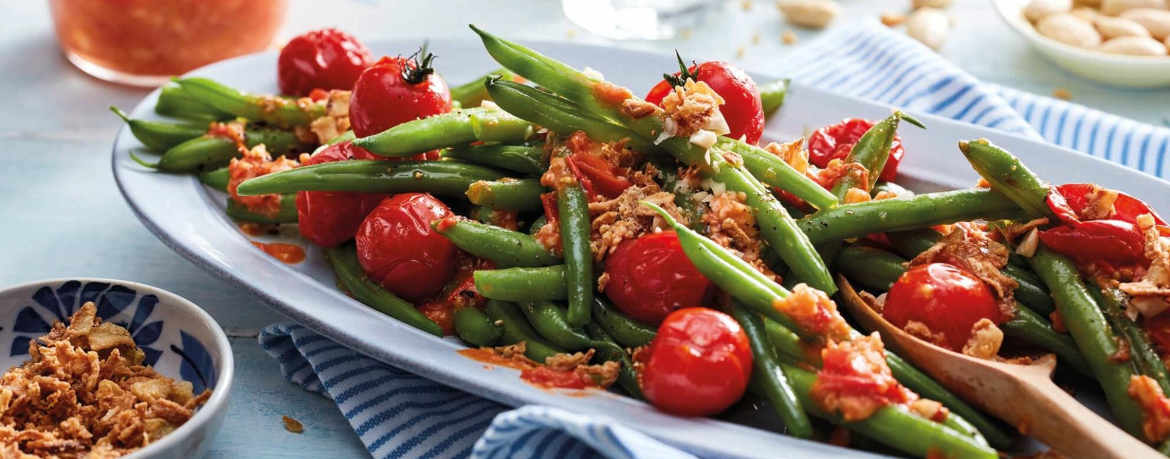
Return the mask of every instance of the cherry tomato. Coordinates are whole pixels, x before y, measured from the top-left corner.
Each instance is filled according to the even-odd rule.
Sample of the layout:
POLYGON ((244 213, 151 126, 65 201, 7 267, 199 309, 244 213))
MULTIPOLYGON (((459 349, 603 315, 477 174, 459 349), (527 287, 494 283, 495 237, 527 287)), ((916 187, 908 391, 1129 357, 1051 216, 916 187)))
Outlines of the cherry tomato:
MULTIPOLYGON (((1095 185, 1084 183, 1073 183, 1055 186, 1049 194, 1047 202, 1049 206, 1062 220, 1068 223, 1070 216, 1078 218, 1089 204, 1087 200, 1095 185)), ((1167 232, 1170 228, 1167 224, 1150 205, 1141 200, 1119 191, 1118 195, 1113 204, 1114 214, 1108 218, 1136 224, 1138 215, 1149 214, 1154 218, 1155 224, 1159 226, 1164 235, 1170 236, 1167 232)))
MULTIPOLYGON (((719 61, 709 61, 694 65, 675 75, 678 80, 674 81, 665 80, 654 86, 644 100, 659 106, 663 99, 677 86, 683 84, 688 78, 705 83, 725 100, 725 104, 721 106, 720 110, 731 131, 726 137, 737 139, 743 137, 748 144, 754 144, 758 142, 763 132, 765 118, 757 85, 751 77, 742 69, 730 63, 719 61)), ((685 65, 679 57, 680 68, 685 65)))
MULTIPOLYGON (((298 192, 296 199, 299 227, 302 235, 312 243, 325 247, 333 246, 353 238, 363 220, 386 196, 381 194, 342 192, 312 191, 310 192, 298 192)), ((363 149, 354 146, 348 141, 328 147, 313 155, 302 164, 306 166, 337 161, 344 161, 354 157, 354 151, 363 149)))
POLYGON ((368 49, 350 34, 333 28, 326 28, 305 33, 290 40, 281 51, 278 60, 278 81, 281 92, 285 94, 302 96, 309 95, 313 89, 336 90, 348 90, 352 89, 360 74, 374 62, 373 56, 368 49))
POLYGON ((933 263, 913 268, 901 275, 888 292, 882 314, 885 319, 902 329, 911 321, 922 323, 934 333, 944 334, 946 347, 957 351, 961 350, 970 338, 972 327, 981 319, 988 319, 997 324, 1002 323, 1002 314, 989 288, 978 278, 949 264, 933 263))
POLYGON ((671 313, 663 322, 650 346, 642 376, 642 389, 647 401, 663 411, 682 416, 705 416, 721 412, 741 398, 746 389, 752 370, 752 357, 747 336, 737 322, 726 314, 708 308, 685 308, 671 313))
POLYGON ((357 137, 367 137, 406 122, 451 111, 451 96, 447 85, 442 78, 435 74, 431 64, 434 55, 424 54, 421 58, 383 57, 362 73, 353 88, 349 109, 350 123, 357 137))
MULTIPOLYGON (((810 157, 810 163, 824 169, 832 159, 844 159, 862 136, 874 125, 875 121, 860 119, 845 119, 838 123, 823 127, 815 131, 808 139, 807 146, 810 157)), ((898 167, 904 155, 904 149, 899 135, 895 134, 891 149, 890 155, 879 177, 882 181, 895 181, 898 167)))
POLYGON ((1144 236, 1134 223, 1111 219, 1080 222, 1074 226, 1062 226, 1039 232, 1040 240, 1049 248, 1055 252, 1086 261, 1098 260, 1123 264, 1140 262, 1144 256, 1144 236))
POLYGON ((681 308, 703 305, 711 290, 711 282, 702 275, 682 250, 677 234, 673 232, 645 234, 637 239, 623 241, 606 260, 606 271, 610 276, 604 292, 618 309, 636 319, 652 324, 659 324, 672 312, 681 308))
POLYGON ((408 301, 418 301, 438 294, 452 276, 455 266, 457 249, 450 241, 432 229, 431 222, 452 215, 449 208, 431 195, 423 193, 405 193, 386 198, 367 216, 360 226, 355 237, 359 261, 366 274, 391 292, 408 301))

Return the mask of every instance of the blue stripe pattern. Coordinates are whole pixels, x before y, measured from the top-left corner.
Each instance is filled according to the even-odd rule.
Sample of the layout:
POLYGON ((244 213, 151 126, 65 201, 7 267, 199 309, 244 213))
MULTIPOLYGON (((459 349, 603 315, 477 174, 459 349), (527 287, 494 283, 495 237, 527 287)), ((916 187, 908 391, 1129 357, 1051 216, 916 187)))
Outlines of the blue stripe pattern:
MULTIPOLYGON (((374 458, 422 457, 427 458, 519 459, 542 458, 694 459, 691 454, 672 448, 604 417, 587 417, 548 407, 530 406, 515 410, 376 362, 296 324, 277 324, 266 328, 259 338, 264 349, 278 361, 287 381, 334 399, 374 458)), ((1038 139, 1117 162, 1160 177, 1166 177, 1170 129, 1147 125, 1070 103, 980 82, 914 41, 871 20, 830 31, 766 70, 810 85, 847 95, 944 116, 1038 139)))

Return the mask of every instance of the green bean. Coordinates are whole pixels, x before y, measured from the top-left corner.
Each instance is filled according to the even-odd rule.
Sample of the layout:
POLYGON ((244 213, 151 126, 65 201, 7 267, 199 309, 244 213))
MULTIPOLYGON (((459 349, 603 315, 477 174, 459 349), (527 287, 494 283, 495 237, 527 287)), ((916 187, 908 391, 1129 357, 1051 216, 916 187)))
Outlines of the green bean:
MULTIPOLYGON (((865 247, 844 247, 833 266, 848 278, 879 292, 887 291, 892 283, 896 281, 905 270, 905 260, 884 250, 865 247)), ((1017 305, 1015 317, 1003 324, 1002 328, 1005 334, 1028 341, 1054 353, 1064 362, 1083 374, 1089 375, 1087 367, 1071 338, 1055 331, 1047 321, 1021 305, 1017 305)))
POLYGON ((543 208, 539 196, 546 191, 537 178, 521 179, 506 178, 501 180, 485 179, 470 184, 465 190, 465 195, 474 204, 491 208, 496 210, 535 211, 543 208))
POLYGON ((970 189, 923 194, 905 198, 895 198, 843 205, 830 209, 820 211, 801 220, 798 225, 809 237, 813 244, 818 245, 834 241, 861 237, 875 233, 908 230, 928 226, 987 218, 996 218, 1019 215, 1019 207, 1008 198, 991 190, 979 189, 970 189))
POLYGON ((608 335, 597 323, 589 323, 584 328, 585 332, 596 342, 607 344, 595 348, 597 357, 605 361, 618 361, 621 365, 617 383, 628 392, 631 397, 642 400, 644 397, 639 386, 637 374, 633 367, 633 363, 628 353, 621 349, 610 335, 608 335))
POLYGON ((1037 314, 1047 317, 1056 310, 1054 302, 1048 289, 1032 272, 1009 263, 1002 269, 1002 273, 1016 281, 1018 285, 1013 294, 1018 301, 1037 314))
POLYGON ((1158 445, 1158 452, 1165 456, 1170 456, 1170 439, 1158 445))
POLYGON ((523 233, 464 219, 443 220, 432 221, 432 227, 458 247, 475 256, 491 260, 498 266, 503 268, 518 267, 537 267, 561 264, 563 260, 538 242, 531 236, 523 233))
POLYGON ((887 161, 896 136, 899 123, 903 119, 921 128, 925 128, 917 119, 896 110, 892 115, 873 125, 854 145, 844 161, 848 163, 857 164, 869 172, 863 176, 852 174, 845 174, 835 182, 832 191, 839 201, 844 201, 847 192, 853 188, 860 188, 867 191, 873 188, 887 161))
POLYGON ((494 270, 477 270, 473 275, 477 291, 486 298, 508 301, 545 301, 564 300, 568 297, 565 279, 565 268, 563 264, 549 267, 533 268, 514 268, 494 270))
POLYGON ((1167 373, 1167 368, 1154 348, 1146 333, 1140 325, 1127 317, 1122 307, 1126 300, 1125 294, 1115 288, 1100 288, 1093 286, 1088 289, 1095 300, 1101 307, 1115 330, 1119 330, 1128 341, 1131 356, 1141 373, 1157 381, 1164 393, 1170 393, 1170 377, 1167 373))
POLYGON ((539 301, 535 302, 521 302, 518 307, 525 315, 532 326, 540 336, 554 345, 570 351, 577 351, 592 347, 596 347, 596 343, 581 330, 569 324, 567 320, 567 314, 564 307, 550 301, 539 301))
POLYGON ((842 426, 895 449, 920 458, 940 456, 955 459, 998 459, 996 451, 982 444, 976 439, 956 430, 909 412, 905 407, 897 405, 883 407, 863 420, 845 422, 840 414, 825 412, 818 404, 811 393, 817 377, 815 373, 787 364, 782 364, 781 368, 792 384, 804 407, 813 415, 842 426))
MULTIPOLYGON (((239 147, 234 140, 221 136, 204 135, 181 143, 166 151, 155 166, 159 171, 175 173, 186 173, 221 167, 228 164, 232 158, 240 156, 239 147)), ((274 129, 249 129, 245 131, 244 146, 250 149, 263 143, 267 151, 273 155, 282 155, 296 151, 302 145, 291 132, 274 129)))
POLYGON ((783 104, 788 92, 789 88, 790 79, 780 79, 760 86, 759 91, 764 115, 769 117, 775 113, 783 104))
POLYGON ((440 337, 444 334, 441 327, 418 310, 412 304, 401 299, 383 288, 365 275, 358 261, 356 250, 352 245, 324 248, 325 253, 331 262, 338 277, 341 281, 357 300, 376 310, 423 331, 440 337))
POLYGON ((890 287, 905 271, 904 263, 908 261, 885 250, 863 246, 847 246, 840 249, 834 261, 833 267, 851 281, 856 282, 862 286, 881 292, 887 291, 890 287))
POLYGON ((235 117, 231 114, 217 109, 190 95, 178 85, 166 85, 161 88, 155 107, 155 111, 158 115, 201 121, 225 121, 235 117))
POLYGON ((547 167, 544 148, 533 146, 490 145, 484 145, 467 145, 453 147, 443 152, 443 156, 462 160, 467 162, 506 169, 528 175, 540 175, 547 167))
POLYGON ((525 356, 539 363, 546 363, 547 359, 564 351, 542 339, 531 326, 516 304, 511 302, 488 299, 485 304, 485 311, 491 321, 503 325, 504 331, 498 343, 505 345, 511 345, 525 343, 525 356))
POLYGON ((1088 365, 1071 337, 1066 334, 1060 333, 1054 330, 1049 322, 1032 311, 1017 304, 1016 310, 1013 318, 1005 322, 1001 327, 1005 335, 1021 339, 1036 345, 1055 354, 1062 362, 1070 366, 1079 373, 1088 376, 1092 375, 1088 365))
POLYGON ((351 160, 318 164, 261 176, 244 182, 238 187, 237 192, 244 196, 302 191, 350 191, 374 193, 428 192, 448 196, 462 196, 475 181, 499 179, 503 174, 497 171, 479 166, 449 161, 401 161, 351 160))
POLYGON ((1119 362, 1115 357, 1120 350, 1118 338, 1086 287, 1075 264, 1065 257, 1051 251, 1041 243, 1031 260, 1036 273, 1052 292, 1058 310, 1077 345, 1103 390, 1115 416, 1126 431, 1138 438, 1144 438, 1142 426, 1142 410, 1133 398, 1128 395, 1127 390, 1131 378, 1137 373, 1132 361, 1119 362))
POLYGON ((206 123, 164 123, 131 118, 123 111, 115 106, 110 106, 110 110, 118 116, 128 125, 131 132, 140 142, 150 150, 158 152, 164 152, 172 147, 189 140, 204 135, 209 127, 206 123))
POLYGON ((230 172, 227 166, 201 173, 199 176, 200 181, 204 184, 219 191, 227 192, 228 185, 230 178, 230 172))
POLYGON ((478 113, 473 113, 470 118, 470 124, 475 137, 478 141, 490 142, 515 143, 527 140, 535 135, 535 126, 529 122, 521 119, 501 110, 485 110, 478 113))
POLYGON ((495 345, 503 335, 504 330, 502 326, 495 323, 482 311, 474 307, 465 307, 457 310, 453 317, 454 328, 461 339, 475 346, 482 347, 487 347, 495 345))
POLYGON ((479 140, 490 140, 520 143, 533 133, 531 123, 512 116, 500 110, 479 108, 470 108, 403 123, 371 136, 355 139, 352 144, 382 156, 393 157, 402 157, 437 149, 470 143, 479 140))
POLYGON ((894 353, 886 351, 886 358, 887 363, 894 377, 901 383, 922 396, 939 402, 948 407, 957 417, 970 424, 975 430, 973 434, 976 438, 985 437, 985 441, 996 448, 1003 449, 1009 448, 1014 442, 1013 436, 1005 431, 994 421, 959 398, 933 379, 894 353))
POLYGON ((748 307, 770 319, 775 321, 803 337, 811 337, 816 335, 798 327, 794 321, 774 306, 776 301, 786 297, 789 293, 786 289, 765 276, 745 261, 723 247, 681 224, 657 205, 643 201, 642 204, 653 209, 661 215, 677 234, 684 253, 700 272, 717 286, 748 307))
POLYGON ((876 195, 881 192, 886 192, 894 195, 898 197, 908 197, 916 195, 913 191, 907 189, 896 183, 884 181, 879 179, 873 188, 873 195, 876 195))
MULTIPOLYGON (((684 252, 704 276, 745 305, 798 335, 809 335, 798 328, 792 321, 773 306, 775 300, 787 296, 787 290, 768 279, 741 259, 729 253, 722 247, 679 224, 662 210, 658 211, 674 228, 679 237, 684 252)), ((896 378, 908 387, 927 397, 941 402, 957 414, 971 422, 997 447, 1005 447, 1011 443, 1011 437, 1003 432, 991 421, 952 394, 932 379, 891 353, 886 353, 887 361, 896 378)), ((853 337, 859 336, 855 331, 853 337)))
POLYGON ((494 101, 505 110, 519 117, 533 122, 565 137, 577 131, 584 131, 591 139, 602 142, 614 142, 625 141, 625 145, 636 151, 651 155, 661 154, 662 150, 652 142, 609 120, 592 115, 576 103, 522 84, 504 81, 488 80, 485 84, 494 101))
POLYGON ((344 132, 333 138, 328 140, 325 144, 326 146, 330 146, 345 142, 354 140, 357 137, 352 129, 344 132))
MULTIPOLYGON (((1055 310, 1055 305, 1048 290, 1039 279, 1029 271, 1013 264, 1009 263, 1002 270, 1003 274, 1017 281, 1018 286, 1014 291, 1014 296, 1019 302, 1039 315, 1048 316, 1055 310)), ((928 249, 936 243, 942 235, 932 228, 920 228, 922 229, 886 233, 888 239, 896 250, 904 256, 912 258, 928 249)))
POLYGON ((229 217, 238 221, 244 221, 265 224, 290 224, 298 222, 298 215, 296 205, 296 197, 295 193, 281 194, 278 212, 272 213, 252 210, 245 206, 239 204, 232 198, 228 197, 225 214, 229 217))
POLYGON ((542 214, 537 217, 529 226, 529 235, 535 236, 539 231, 547 222, 547 217, 542 214))
POLYGON ((811 438, 813 429, 801 402, 795 393, 768 343, 769 343, 761 318, 735 302, 730 302, 728 311, 739 324, 747 336, 753 357, 753 369, 752 378, 757 380, 774 409, 784 422, 787 433, 798 438, 811 438))
POLYGON ((777 156, 756 146, 737 140, 722 137, 715 145, 719 148, 737 153, 742 157, 745 168, 760 181, 773 187, 786 191, 807 202, 815 208, 820 209, 827 209, 837 205, 838 199, 835 195, 807 177, 777 156))
POLYGON ((307 126, 315 119, 325 114, 325 106, 321 104, 308 104, 303 107, 296 101, 273 96, 261 96, 234 89, 209 79, 200 77, 187 77, 175 81, 191 96, 218 110, 229 113, 234 116, 256 121, 263 121, 276 126, 307 126))
MULTIPOLYGON (((667 165, 662 162, 654 162, 653 165, 662 173, 662 189, 674 193, 673 201, 687 221, 690 228, 702 231, 706 225, 702 221, 702 210, 698 201, 693 198, 696 190, 692 190, 687 186, 681 186, 678 165, 672 160, 667 165)), ((774 253, 774 251, 763 251, 767 253, 774 253)))
POLYGON ((1055 214, 1047 207, 1046 200, 1049 190, 1049 185, 1043 182, 1017 158, 1001 148, 984 139, 967 142, 960 142, 959 148, 977 173, 991 184, 991 188, 1007 196, 1033 217, 1047 217, 1054 220, 1055 214))
POLYGON ((599 296, 595 296, 592 316, 593 322, 600 326, 605 332, 621 345, 628 348, 636 348, 648 345, 656 335, 656 329, 651 326, 636 320, 624 314, 613 307, 605 300, 599 296))
MULTIPOLYGON (((702 167, 702 172, 718 182, 726 184, 729 191, 746 193, 748 206, 756 210, 756 217, 763 237, 793 271, 812 286, 832 295, 837 289, 824 263, 817 255, 813 246, 774 197, 748 173, 727 162, 717 150, 708 155, 708 150, 693 144, 686 138, 671 137, 659 143, 661 147, 688 165, 702 167)), ((622 114, 616 101, 599 98, 599 84, 575 69, 516 44, 502 40, 471 26, 481 37, 489 53, 505 67, 579 105, 586 111, 599 117, 618 122, 645 139, 657 139, 664 130, 663 120, 658 113, 633 120, 622 114)))
POLYGON ((799 336, 784 326, 772 320, 765 318, 763 321, 768 339, 773 349, 781 355, 798 362, 803 362, 817 367, 821 367, 821 356, 818 349, 806 346, 799 336))
POLYGON ((568 292, 568 322, 576 326, 582 326, 590 322, 591 311, 594 295, 593 255, 590 240, 591 226, 588 208, 588 197, 579 184, 560 186, 557 191, 559 220, 562 250, 565 263, 565 275, 568 292))
POLYGON ((500 77, 504 79, 511 80, 516 75, 504 68, 500 68, 455 87, 450 88, 451 96, 453 101, 458 102, 464 107, 470 108, 480 106, 484 100, 490 100, 490 96, 485 87, 484 82, 487 77, 500 77))

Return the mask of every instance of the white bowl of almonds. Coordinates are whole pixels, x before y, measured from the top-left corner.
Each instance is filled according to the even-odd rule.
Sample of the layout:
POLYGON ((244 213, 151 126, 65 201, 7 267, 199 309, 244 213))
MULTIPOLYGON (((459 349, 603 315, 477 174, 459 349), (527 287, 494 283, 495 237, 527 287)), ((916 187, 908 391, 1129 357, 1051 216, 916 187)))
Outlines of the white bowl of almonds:
POLYGON ((1170 0, 993 0, 999 12, 1007 22, 1032 43, 1035 48, 1059 66, 1075 74, 1098 82, 1119 86, 1142 88, 1170 86, 1170 0))

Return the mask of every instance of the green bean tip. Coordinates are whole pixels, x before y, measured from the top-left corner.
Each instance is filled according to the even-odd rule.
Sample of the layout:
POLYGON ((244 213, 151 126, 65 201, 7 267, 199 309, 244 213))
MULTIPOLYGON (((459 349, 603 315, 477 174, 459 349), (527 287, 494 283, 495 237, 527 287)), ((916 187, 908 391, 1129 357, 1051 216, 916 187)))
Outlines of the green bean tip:
POLYGON ((907 113, 899 111, 899 115, 900 119, 905 121, 913 125, 922 129, 927 129, 923 123, 913 116, 907 113))
POLYGON ((109 108, 111 112, 115 113, 119 117, 126 122, 129 123, 131 120, 128 114, 116 106, 112 104, 109 108))
POLYGON ((131 150, 129 153, 130 156, 133 161, 142 166, 154 169, 158 169, 158 163, 151 163, 144 160, 139 157, 131 150))

